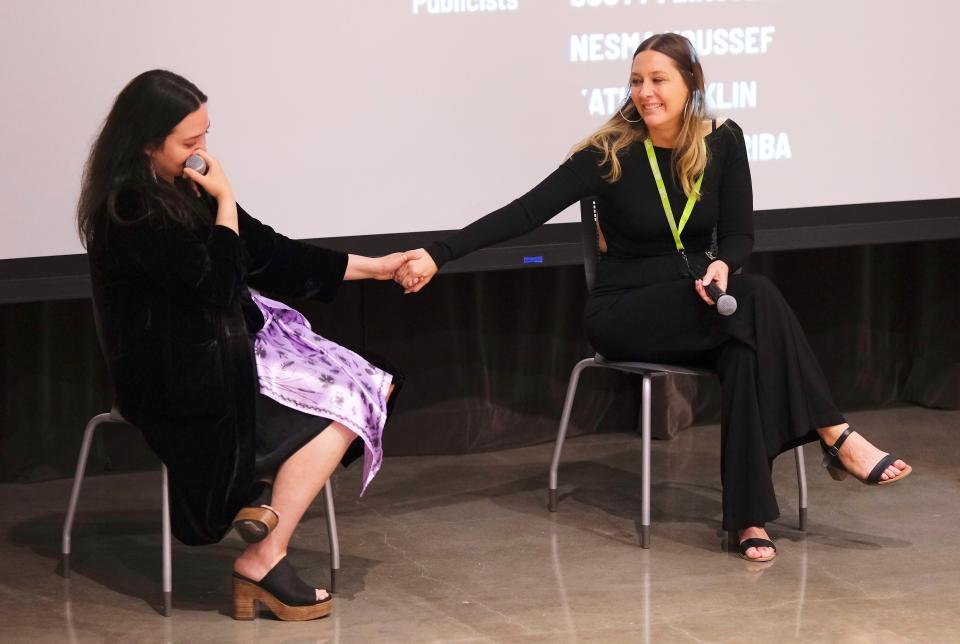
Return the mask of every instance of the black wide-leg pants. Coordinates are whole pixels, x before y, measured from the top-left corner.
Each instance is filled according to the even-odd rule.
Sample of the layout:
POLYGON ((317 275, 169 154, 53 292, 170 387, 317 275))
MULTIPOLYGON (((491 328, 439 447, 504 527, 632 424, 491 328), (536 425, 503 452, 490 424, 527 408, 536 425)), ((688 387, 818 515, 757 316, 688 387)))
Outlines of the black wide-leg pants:
POLYGON ((721 477, 723 488, 723 528, 729 530, 761 525, 780 516, 771 478, 772 461, 778 454, 818 438, 815 429, 846 422, 833 403, 824 376, 794 314, 776 287, 761 275, 730 275, 727 291, 737 299, 738 309, 732 316, 724 317, 698 297, 691 281, 670 258, 658 258, 626 278, 643 285, 627 289, 616 283, 624 277, 615 263, 600 271, 597 284, 587 304, 586 330, 595 349, 609 359, 696 365, 713 368, 719 375, 722 391, 721 438, 721 477))

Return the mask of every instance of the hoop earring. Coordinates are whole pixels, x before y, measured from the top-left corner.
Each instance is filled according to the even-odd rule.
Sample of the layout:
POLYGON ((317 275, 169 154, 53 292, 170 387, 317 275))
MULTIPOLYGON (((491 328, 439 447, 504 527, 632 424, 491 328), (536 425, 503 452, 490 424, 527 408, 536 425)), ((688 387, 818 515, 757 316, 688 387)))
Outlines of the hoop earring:
POLYGON ((623 120, 629 123, 638 123, 643 121, 642 117, 639 118, 635 120, 631 120, 626 117, 623 113, 623 107, 626 105, 621 105, 618 111, 620 115, 623 120))

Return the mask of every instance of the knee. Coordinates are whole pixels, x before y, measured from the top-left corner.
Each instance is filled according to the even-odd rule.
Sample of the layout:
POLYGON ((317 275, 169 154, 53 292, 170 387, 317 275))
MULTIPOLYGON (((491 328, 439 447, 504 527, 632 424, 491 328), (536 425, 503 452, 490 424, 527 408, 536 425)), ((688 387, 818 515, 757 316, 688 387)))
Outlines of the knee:
POLYGON ((755 348, 737 340, 730 340, 721 347, 715 367, 723 384, 728 376, 735 373, 755 373, 757 369, 757 357, 755 348))

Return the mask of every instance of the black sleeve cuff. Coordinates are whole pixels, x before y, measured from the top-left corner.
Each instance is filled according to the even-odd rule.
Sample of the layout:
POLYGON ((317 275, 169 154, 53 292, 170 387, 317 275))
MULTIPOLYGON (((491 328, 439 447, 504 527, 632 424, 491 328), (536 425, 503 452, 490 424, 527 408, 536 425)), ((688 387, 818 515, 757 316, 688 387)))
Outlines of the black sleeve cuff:
POLYGON ((448 248, 440 242, 431 242, 425 246, 425 250, 432 258, 439 270, 451 258, 451 254, 448 248))

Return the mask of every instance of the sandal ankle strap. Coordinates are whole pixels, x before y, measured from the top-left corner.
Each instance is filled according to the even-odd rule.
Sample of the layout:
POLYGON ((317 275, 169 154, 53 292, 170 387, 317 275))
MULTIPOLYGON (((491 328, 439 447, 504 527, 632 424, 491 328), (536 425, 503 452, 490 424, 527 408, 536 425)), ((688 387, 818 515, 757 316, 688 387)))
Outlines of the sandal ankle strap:
POLYGON ((839 457, 839 451, 845 441, 851 433, 853 433, 852 427, 848 426, 840 435, 832 446, 827 446, 824 442, 824 451, 832 457, 839 457))

